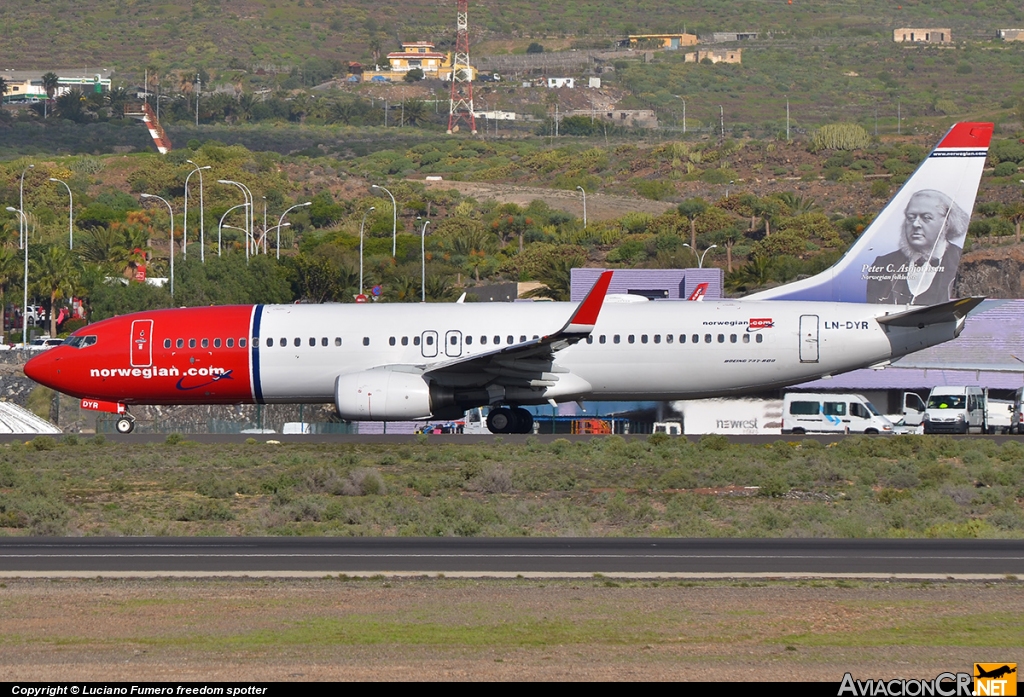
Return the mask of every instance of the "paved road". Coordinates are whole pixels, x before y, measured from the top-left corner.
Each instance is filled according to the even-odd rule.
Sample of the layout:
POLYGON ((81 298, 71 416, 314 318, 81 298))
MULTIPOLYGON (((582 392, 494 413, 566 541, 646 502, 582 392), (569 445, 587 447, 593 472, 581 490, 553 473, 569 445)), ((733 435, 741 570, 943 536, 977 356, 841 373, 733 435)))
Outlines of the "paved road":
POLYGON ((461 538, 0 538, 0 576, 49 575, 289 575, 442 573, 460 575, 586 575, 737 576, 801 576, 973 578, 1004 578, 1010 574, 1024 577, 1024 540, 780 540, 515 538, 511 539, 461 538))

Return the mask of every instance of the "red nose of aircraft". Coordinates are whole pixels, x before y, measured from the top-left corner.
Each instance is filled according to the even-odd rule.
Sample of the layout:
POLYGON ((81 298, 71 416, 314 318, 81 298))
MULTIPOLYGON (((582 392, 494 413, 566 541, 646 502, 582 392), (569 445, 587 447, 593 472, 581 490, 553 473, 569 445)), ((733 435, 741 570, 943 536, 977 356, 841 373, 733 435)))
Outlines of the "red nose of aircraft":
POLYGON ((62 347, 55 347, 33 357, 26 363, 23 370, 26 376, 36 382, 58 390, 60 353, 62 347))

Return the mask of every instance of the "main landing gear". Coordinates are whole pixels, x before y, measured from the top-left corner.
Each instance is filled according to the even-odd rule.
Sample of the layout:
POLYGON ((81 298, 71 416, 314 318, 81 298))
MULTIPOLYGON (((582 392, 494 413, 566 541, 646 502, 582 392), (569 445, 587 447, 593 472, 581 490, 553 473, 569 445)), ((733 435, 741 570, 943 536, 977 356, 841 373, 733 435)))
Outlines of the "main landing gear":
POLYGON ((115 425, 116 431, 121 434, 129 434, 134 430, 135 424, 135 419, 129 414, 125 413, 118 418, 115 425))
POLYGON ((487 427, 493 434, 525 434, 532 433, 534 423, 533 418, 529 411, 521 407, 500 407, 490 410, 487 419, 487 427))

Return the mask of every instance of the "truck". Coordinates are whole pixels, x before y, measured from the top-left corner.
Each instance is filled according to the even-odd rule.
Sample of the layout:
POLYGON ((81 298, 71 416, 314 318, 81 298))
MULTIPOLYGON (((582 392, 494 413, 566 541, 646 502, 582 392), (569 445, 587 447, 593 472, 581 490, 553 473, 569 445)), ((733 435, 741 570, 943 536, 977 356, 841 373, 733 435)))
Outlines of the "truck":
POLYGON ((935 386, 930 392, 923 419, 924 433, 928 434, 947 433, 965 434, 970 433, 985 433, 988 429, 986 417, 986 393, 980 386, 935 386))
POLYGON ((683 415, 683 434, 688 435, 717 434, 732 435, 781 435, 782 400, 774 399, 751 399, 718 399, 686 400, 673 402, 672 407, 683 415))

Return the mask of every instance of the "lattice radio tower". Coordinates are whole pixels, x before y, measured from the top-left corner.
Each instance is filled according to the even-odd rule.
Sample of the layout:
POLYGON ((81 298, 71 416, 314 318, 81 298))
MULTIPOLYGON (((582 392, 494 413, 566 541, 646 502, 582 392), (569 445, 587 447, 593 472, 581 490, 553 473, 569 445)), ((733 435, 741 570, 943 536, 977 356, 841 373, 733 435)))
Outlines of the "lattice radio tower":
POLYGON ((450 109, 447 133, 450 134, 458 130, 458 125, 461 121, 468 125, 473 136, 477 133, 475 122, 472 87, 472 71, 469 61, 468 14, 468 0, 457 0, 457 32, 455 49, 452 64, 450 109))

